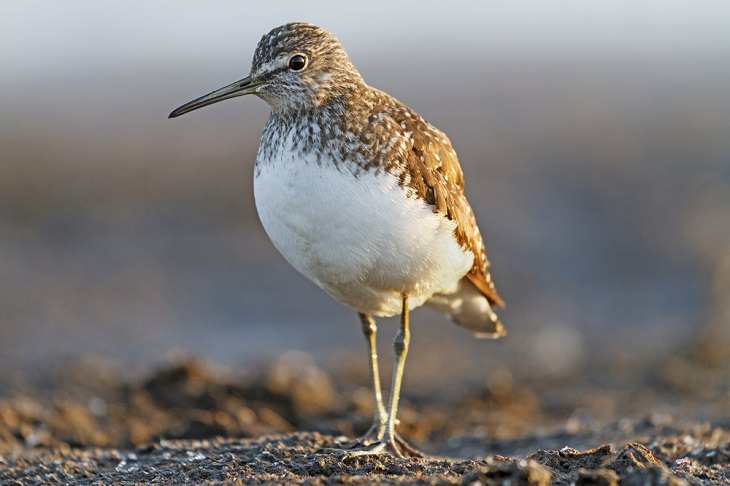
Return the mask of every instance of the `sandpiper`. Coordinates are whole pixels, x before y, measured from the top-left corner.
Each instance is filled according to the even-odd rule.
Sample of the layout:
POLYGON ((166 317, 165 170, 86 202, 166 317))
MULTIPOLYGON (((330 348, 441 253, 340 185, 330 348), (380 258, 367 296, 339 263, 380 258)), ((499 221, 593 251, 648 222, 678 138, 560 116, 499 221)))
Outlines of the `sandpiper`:
POLYGON ((332 297, 357 312, 369 349, 369 363, 375 399, 374 424, 347 455, 362 455, 389 452, 399 456, 419 455, 395 431, 399 393, 409 341, 409 310, 425 304, 451 316, 454 322, 482 338, 500 338, 507 333, 491 307, 504 305, 492 281, 484 244, 464 191, 464 177, 449 138, 407 106, 386 93, 367 85, 334 35, 309 23, 288 23, 265 34, 256 47, 249 76, 181 106, 169 114, 172 118, 220 101, 253 93, 268 103, 271 111, 261 138, 254 169, 254 193, 257 210, 264 229, 279 252, 296 269, 332 297), (377 360, 375 316, 384 317, 400 314, 400 326, 394 341, 396 356, 387 410, 383 404, 377 360))

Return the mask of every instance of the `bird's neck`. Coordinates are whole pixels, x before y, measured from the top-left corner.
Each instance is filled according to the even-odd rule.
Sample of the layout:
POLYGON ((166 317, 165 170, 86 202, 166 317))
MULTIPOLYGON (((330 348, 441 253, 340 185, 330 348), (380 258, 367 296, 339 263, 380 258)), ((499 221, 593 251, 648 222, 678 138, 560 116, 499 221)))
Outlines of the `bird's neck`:
MULTIPOLYGON (((269 161, 285 159, 289 157, 299 160, 310 160, 314 157, 320 163, 328 163, 332 161, 345 161, 349 164, 361 165, 366 161, 360 161, 358 155, 361 142, 353 133, 352 126, 362 114, 362 110, 353 109, 356 99, 345 94, 332 98, 326 103, 313 109, 302 110, 276 111, 272 110, 263 132, 256 164, 265 164, 269 161)), ((354 165, 352 170, 358 170, 354 165)))

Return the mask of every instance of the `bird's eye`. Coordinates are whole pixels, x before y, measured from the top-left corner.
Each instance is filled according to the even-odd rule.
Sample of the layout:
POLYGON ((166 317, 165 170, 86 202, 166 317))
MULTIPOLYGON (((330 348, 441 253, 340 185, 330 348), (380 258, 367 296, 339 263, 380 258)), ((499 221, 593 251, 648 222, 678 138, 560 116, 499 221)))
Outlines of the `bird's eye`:
POLYGON ((307 59, 304 55, 296 54, 290 58, 288 64, 290 69, 294 71, 300 71, 306 67, 307 63, 307 59))

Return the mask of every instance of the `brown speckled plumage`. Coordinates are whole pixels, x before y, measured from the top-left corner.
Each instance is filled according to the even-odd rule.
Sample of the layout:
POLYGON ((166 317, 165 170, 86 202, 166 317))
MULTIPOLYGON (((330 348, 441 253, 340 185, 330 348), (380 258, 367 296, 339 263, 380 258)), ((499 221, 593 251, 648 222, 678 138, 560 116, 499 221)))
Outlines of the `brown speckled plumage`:
MULTIPOLYGON (((463 247, 474 254, 474 263, 467 277, 492 303, 503 307, 504 302, 497 292, 491 277, 485 246, 474 215, 464 194, 464 178, 455 152, 448 137, 407 106, 391 96, 366 84, 335 37, 330 33, 309 24, 293 23, 274 29, 261 40, 255 53, 251 71, 256 74, 264 65, 284 52, 291 53, 291 45, 311 59, 308 68, 285 85, 280 83, 258 95, 267 100, 278 96, 278 89, 297 93, 286 97, 293 105, 272 106, 272 113, 263 133, 259 151, 278 151, 283 145, 282 140, 286 139, 303 155, 312 155, 320 161, 341 161, 341 170, 348 170, 356 175, 362 171, 386 171, 397 176, 402 186, 410 189, 409 194, 422 199, 432 206, 435 211, 456 222, 455 236, 463 247)), ((271 154, 259 155, 260 160, 275 159, 271 154)))

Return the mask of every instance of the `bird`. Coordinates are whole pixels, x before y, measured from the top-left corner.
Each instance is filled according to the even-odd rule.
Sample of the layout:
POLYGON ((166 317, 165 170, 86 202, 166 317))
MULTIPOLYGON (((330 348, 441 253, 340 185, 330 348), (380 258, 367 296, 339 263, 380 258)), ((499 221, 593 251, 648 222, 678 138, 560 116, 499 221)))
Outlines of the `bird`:
POLYGON ((373 426, 346 451, 347 456, 387 454, 405 458, 422 455, 395 431, 401 385, 410 338, 409 312, 423 304, 443 313, 478 337, 497 339, 507 334, 494 309, 505 305, 492 280, 485 245, 464 191, 465 179, 449 138, 408 106, 366 83, 337 38, 325 29, 309 23, 293 22, 272 29, 258 41, 248 76, 185 104, 170 113, 170 119, 221 101, 252 94, 264 100, 270 108, 254 164, 253 193, 258 216, 269 239, 289 264, 336 300, 357 313, 367 344, 374 403, 373 426), (387 408, 383 400, 377 354, 375 317, 399 316, 401 321, 394 340, 395 359, 387 408))

